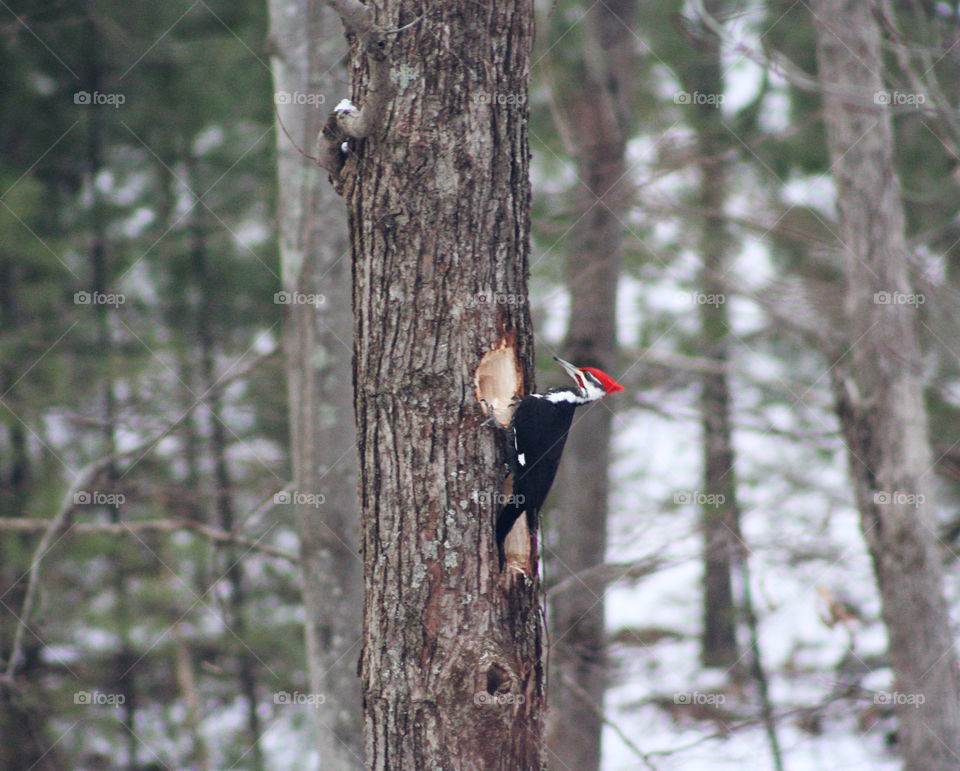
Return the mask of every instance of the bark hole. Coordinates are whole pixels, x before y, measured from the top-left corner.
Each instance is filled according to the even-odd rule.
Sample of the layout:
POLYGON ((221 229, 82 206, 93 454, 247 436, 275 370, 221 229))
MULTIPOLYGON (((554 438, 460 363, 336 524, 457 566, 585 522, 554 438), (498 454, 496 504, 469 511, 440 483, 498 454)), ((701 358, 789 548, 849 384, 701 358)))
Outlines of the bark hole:
POLYGON ((497 664, 492 664, 486 674, 486 690, 488 694, 493 695, 499 692, 505 692, 511 690, 510 674, 506 669, 497 664))

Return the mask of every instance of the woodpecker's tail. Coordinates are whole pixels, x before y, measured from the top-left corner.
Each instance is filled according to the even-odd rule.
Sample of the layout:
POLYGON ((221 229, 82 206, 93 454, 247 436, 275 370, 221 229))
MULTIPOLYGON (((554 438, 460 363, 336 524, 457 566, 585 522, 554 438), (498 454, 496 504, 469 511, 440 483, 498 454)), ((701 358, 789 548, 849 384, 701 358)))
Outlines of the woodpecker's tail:
POLYGON ((524 505, 511 502, 502 507, 497 518, 496 529, 496 536, 500 569, 503 569, 505 562, 504 541, 517 519, 526 511, 528 528, 531 533, 536 531, 538 519, 536 510, 528 511, 524 505))

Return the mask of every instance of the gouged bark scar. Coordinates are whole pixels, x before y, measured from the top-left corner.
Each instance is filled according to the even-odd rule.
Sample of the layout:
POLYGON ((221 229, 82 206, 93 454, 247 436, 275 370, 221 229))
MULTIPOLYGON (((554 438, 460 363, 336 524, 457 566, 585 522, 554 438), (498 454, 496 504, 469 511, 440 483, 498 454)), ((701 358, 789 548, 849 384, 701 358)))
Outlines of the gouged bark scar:
MULTIPOLYGON (((504 576, 519 574, 528 576, 532 575, 531 554, 531 545, 532 541, 527 522, 526 515, 518 517, 504 541, 504 553, 505 565, 504 576)), ((504 481, 503 492, 505 501, 513 494, 514 475, 510 472, 504 481)))
MULTIPOLYGON (((485 354, 475 372, 474 378, 476 397, 487 414, 502 428, 509 428, 517 400, 522 396, 523 376, 516 350, 516 337, 508 332, 500 341, 499 345, 485 354)), ((528 529, 525 516, 520 516, 504 541, 505 575, 516 573, 531 575, 531 535, 528 529)), ((513 493, 513 473, 505 478, 502 493, 505 499, 513 493)))
POLYGON ((475 372, 474 380, 476 397, 487 413, 491 417, 503 428, 509 427, 514 408, 514 403, 521 395, 523 380, 522 373, 516 350, 516 341, 514 335, 509 335, 500 340, 499 346, 485 354, 475 372))

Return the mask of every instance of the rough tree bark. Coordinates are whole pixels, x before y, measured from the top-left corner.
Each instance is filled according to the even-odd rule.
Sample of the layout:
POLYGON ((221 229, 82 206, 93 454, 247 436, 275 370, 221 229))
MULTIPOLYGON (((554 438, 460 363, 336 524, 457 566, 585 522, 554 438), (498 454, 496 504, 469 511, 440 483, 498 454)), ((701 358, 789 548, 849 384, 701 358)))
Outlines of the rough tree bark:
MULTIPOLYGON (((565 259, 565 277, 571 300, 570 320, 563 348, 566 360, 614 372, 617 361, 616 305, 625 212, 631 181, 626 174, 625 151, 628 132, 629 84, 634 65, 632 23, 636 15, 635 0, 616 0, 591 7, 581 23, 582 45, 575 88, 557 88, 553 96, 562 134, 569 138, 579 180, 578 201, 584 216, 576 223, 565 259)), ((548 740, 550 765, 559 769, 597 770, 601 761, 602 711, 606 685, 605 580, 588 569, 605 562, 608 504, 608 471, 613 414, 607 404, 599 403, 580 410, 575 419, 578 428, 569 435, 554 495, 549 527, 557 535, 550 550, 545 550, 552 584, 583 574, 569 589, 553 597, 550 608, 551 640, 548 740)), ((569 62, 569 50, 561 55, 569 62)))
POLYGON ((848 295, 846 305, 852 347, 834 362, 831 373, 864 535, 874 563, 889 640, 889 653, 898 693, 899 736, 906 767, 914 771, 945 771, 960 766, 960 711, 956 657, 942 585, 942 571, 934 539, 930 456, 921 381, 922 365, 909 277, 899 181, 893 163, 893 138, 889 108, 875 103, 874 95, 884 89, 879 29, 868 4, 858 0, 817 0, 814 7, 820 80, 832 87, 824 90, 824 112, 845 250, 848 295))
POLYGON ((331 101, 346 84, 345 50, 338 16, 319 0, 269 0, 272 68, 277 107, 277 142, 279 187, 278 220, 283 290, 305 301, 289 303, 284 337, 294 486, 297 492, 325 496, 319 508, 304 498, 294 504, 299 535, 310 685, 313 692, 323 695, 323 703, 310 708, 317 725, 317 749, 325 771, 353 771, 363 767, 362 715, 357 665, 360 652, 363 585, 357 506, 357 465, 351 389, 352 324, 349 249, 344 206, 328 183, 325 172, 299 153, 285 132, 309 155, 331 101))
POLYGON ((350 145, 338 169, 339 136, 321 152, 347 202, 353 261, 355 407, 358 427, 365 591, 362 681, 368 766, 373 769, 542 769, 542 648, 536 552, 531 553, 529 571, 498 571, 493 527, 505 476, 502 432, 488 425, 475 391, 475 373, 485 355, 501 347, 503 387, 513 397, 532 387, 531 327, 527 305, 496 300, 526 296, 529 242, 529 159, 526 106, 534 5, 528 0, 473 4, 439 0, 426 6, 388 0, 369 8, 351 0, 329 0, 340 11, 350 42, 355 110, 345 110, 337 120, 350 145))

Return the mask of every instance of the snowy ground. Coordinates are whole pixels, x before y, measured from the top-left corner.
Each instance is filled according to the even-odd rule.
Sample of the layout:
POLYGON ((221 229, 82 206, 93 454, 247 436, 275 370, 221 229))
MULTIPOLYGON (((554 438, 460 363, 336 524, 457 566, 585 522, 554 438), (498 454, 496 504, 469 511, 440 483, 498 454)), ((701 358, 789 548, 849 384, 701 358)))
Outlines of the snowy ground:
MULTIPOLYGON (((833 458, 792 441, 750 432, 736 433, 745 540, 750 547, 751 589, 760 620, 760 641, 776 713, 785 767, 791 771, 845 769, 898 770, 901 762, 884 746, 893 724, 875 704, 891 687, 891 672, 876 661, 886 648, 871 568, 853 508, 849 505, 843 454, 838 442, 833 458), (827 615, 817 587, 843 592, 857 603, 867 621, 854 626, 853 656, 846 653, 850 640, 844 627, 829 628, 822 619, 827 615), (810 475, 810 489, 797 491, 775 473, 778 468, 796 478, 810 475), (863 689, 841 698, 842 685, 857 683, 863 689), (809 710, 835 698, 814 720, 809 710)), ((758 716, 759 704, 752 681, 734 682, 723 672, 701 670, 696 637, 700 629, 701 573, 696 505, 675 504, 677 492, 697 492, 700 463, 699 426, 693 421, 671 420, 645 412, 620 419, 615 442, 613 521, 608 559, 616 563, 657 553, 669 566, 633 586, 614 585, 607 597, 608 631, 627 641, 612 648, 614 686, 607 692, 607 717, 617 726, 605 729, 603 769, 615 771, 645 767, 635 750, 645 752, 656 769, 773 769, 769 746, 762 725, 735 726, 758 716), (622 629, 663 629, 678 634, 641 642, 622 629), (730 721, 731 731, 723 736, 724 722, 709 719, 718 712, 730 721), (702 714, 693 708, 695 701, 708 706, 702 714)))

